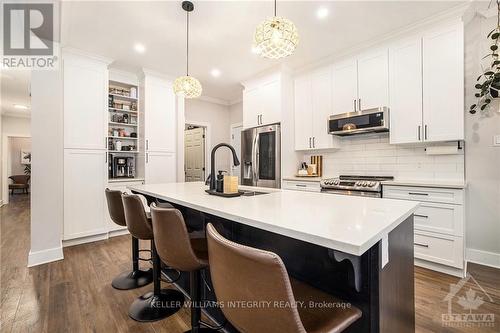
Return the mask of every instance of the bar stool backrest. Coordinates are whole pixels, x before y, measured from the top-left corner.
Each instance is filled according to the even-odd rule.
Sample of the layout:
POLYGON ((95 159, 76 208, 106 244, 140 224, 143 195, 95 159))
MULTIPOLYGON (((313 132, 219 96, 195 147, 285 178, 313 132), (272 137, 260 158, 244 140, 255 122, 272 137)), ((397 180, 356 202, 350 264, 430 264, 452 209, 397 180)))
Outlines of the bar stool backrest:
POLYGON ((122 192, 118 190, 111 190, 107 188, 105 190, 109 214, 113 222, 121 226, 126 226, 126 224, 122 199, 122 192))
POLYGON ((154 240, 157 251, 161 259, 168 265, 175 269, 188 272, 199 270, 207 265, 201 262, 195 254, 192 247, 185 222, 181 212, 174 208, 162 208, 152 203, 151 208, 152 221, 154 236, 154 240))
POLYGON ((151 223, 148 219, 142 202, 138 195, 130 195, 126 193, 122 193, 122 200, 124 208, 124 212, 126 224, 129 231, 133 237, 140 239, 148 240, 153 239, 153 232, 152 228, 151 223))
POLYGON ((241 245, 230 241, 222 237, 216 230, 212 224, 207 224, 207 236, 211 277, 217 300, 223 304, 222 309, 225 316, 238 330, 249 333, 258 332, 273 332, 302 333, 306 332, 299 315, 286 269, 280 257, 274 253, 241 245), (238 306, 238 304, 252 304, 251 308, 244 306, 238 306))

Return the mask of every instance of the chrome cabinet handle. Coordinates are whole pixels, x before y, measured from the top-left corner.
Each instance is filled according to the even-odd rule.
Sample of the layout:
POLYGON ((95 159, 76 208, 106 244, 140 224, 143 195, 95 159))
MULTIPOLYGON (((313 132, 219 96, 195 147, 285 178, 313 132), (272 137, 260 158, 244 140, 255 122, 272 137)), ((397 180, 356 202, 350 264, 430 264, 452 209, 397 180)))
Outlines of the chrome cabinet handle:
POLYGON ((105 164, 109 163, 108 162, 108 154, 109 153, 105 152, 105 164))
POLYGON ((418 243, 414 243, 415 246, 424 247, 425 248, 429 248, 429 245, 425 244, 418 243))
POLYGON ((415 195, 426 196, 430 195, 427 193, 422 193, 412 192, 408 192, 409 195, 415 195))
POLYGON ((427 139, 427 125, 425 125, 424 128, 424 137, 426 141, 427 139))
POLYGON ((418 214, 414 214, 415 217, 429 218, 429 216, 425 215, 418 214))
POLYGON ((354 112, 356 112, 356 99, 353 100, 354 108, 354 112))
POLYGON ((307 187, 307 185, 301 184, 297 184, 294 186, 299 187, 307 187))
POLYGON ((149 163, 149 153, 146 153, 146 163, 149 163))
POLYGON ((313 138, 309 137, 309 148, 312 148, 311 141, 311 139, 313 138))
POLYGON ((149 150, 149 141, 147 138, 146 143, 146 150, 149 150))
POLYGON ((313 139, 312 143, 313 141, 313 148, 315 148, 315 137, 311 138, 313 139))
POLYGON ((105 149, 109 148, 108 147, 108 139, 105 135, 104 139, 105 143, 105 149))
POLYGON ((358 101, 358 107, 359 111, 363 110, 361 108, 361 98, 359 98, 358 101))
POLYGON ((418 141, 421 141, 421 125, 419 125, 418 128, 418 141))

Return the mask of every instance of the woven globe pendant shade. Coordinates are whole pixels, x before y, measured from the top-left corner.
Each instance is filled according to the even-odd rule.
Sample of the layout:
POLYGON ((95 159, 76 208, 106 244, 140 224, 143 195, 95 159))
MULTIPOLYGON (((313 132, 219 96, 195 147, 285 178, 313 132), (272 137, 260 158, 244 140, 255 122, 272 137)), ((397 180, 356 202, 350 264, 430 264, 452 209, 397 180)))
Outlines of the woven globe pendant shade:
POLYGON ((261 56, 270 59, 279 59, 293 54, 299 42, 298 30, 297 29, 293 22, 283 17, 279 17, 275 16, 275 17, 265 20, 257 26, 254 37, 254 44, 258 49, 261 56))
POLYGON ((201 96, 202 92, 202 87, 200 82, 196 78, 189 76, 183 76, 176 78, 173 85, 174 93, 177 95, 188 99, 193 98, 197 98, 201 96))

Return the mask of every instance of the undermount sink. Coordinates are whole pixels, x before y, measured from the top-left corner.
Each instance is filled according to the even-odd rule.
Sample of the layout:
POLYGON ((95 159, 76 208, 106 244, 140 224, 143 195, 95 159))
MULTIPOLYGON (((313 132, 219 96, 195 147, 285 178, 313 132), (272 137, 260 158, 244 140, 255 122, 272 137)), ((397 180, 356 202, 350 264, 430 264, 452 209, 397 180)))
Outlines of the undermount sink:
POLYGON ((268 192, 264 192, 254 191, 243 190, 244 193, 241 195, 246 196, 254 196, 259 195, 268 194, 268 192))

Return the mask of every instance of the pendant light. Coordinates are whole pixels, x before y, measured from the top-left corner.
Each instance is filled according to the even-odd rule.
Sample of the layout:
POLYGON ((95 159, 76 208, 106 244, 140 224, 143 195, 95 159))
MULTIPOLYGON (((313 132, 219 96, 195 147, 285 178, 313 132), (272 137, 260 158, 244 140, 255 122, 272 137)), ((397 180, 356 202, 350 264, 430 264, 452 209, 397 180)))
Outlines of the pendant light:
POLYGON ((200 82, 195 78, 189 75, 189 13, 194 10, 194 6, 192 2, 188 1, 182 1, 182 8, 186 11, 187 17, 186 42, 186 75, 178 77, 174 82, 173 86, 174 92, 177 95, 186 98, 197 98, 201 96, 202 91, 202 87, 200 82))
POLYGON ((293 54, 299 42, 298 30, 297 29, 293 22, 283 17, 278 17, 276 7, 277 5, 276 0, 274 0, 274 17, 267 19, 258 25, 255 31, 254 38, 254 46, 259 54, 263 57, 271 59, 279 59, 293 54))

